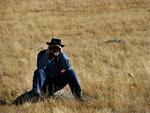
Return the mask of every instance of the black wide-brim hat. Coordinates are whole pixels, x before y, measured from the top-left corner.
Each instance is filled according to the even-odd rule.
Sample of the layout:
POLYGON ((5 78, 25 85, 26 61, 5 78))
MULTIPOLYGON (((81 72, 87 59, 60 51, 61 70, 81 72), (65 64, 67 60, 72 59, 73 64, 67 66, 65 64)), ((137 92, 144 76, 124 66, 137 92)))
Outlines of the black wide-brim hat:
POLYGON ((52 38, 50 42, 46 42, 46 44, 50 46, 51 45, 60 45, 62 47, 66 46, 63 44, 61 44, 61 39, 52 38))

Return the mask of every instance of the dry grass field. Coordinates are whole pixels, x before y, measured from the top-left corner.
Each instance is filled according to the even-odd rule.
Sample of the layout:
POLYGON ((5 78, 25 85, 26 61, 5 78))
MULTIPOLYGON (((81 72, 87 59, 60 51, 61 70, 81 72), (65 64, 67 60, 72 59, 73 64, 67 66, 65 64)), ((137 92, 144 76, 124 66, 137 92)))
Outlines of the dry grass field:
MULTIPOLYGON (((9 105, 0 106, 0 113, 150 113, 150 0, 0 0, 0 99, 12 100, 24 92, 32 87, 32 81, 33 73, 36 68, 36 56, 39 51, 44 48, 47 48, 45 42, 50 40, 53 37, 58 37, 62 39, 66 46, 64 50, 67 54, 78 76, 83 92, 91 98, 83 103, 76 101, 71 97, 64 94, 60 99, 48 99, 35 104, 28 103, 21 106, 9 105)), ((70 92, 67 86, 64 92, 70 92)))

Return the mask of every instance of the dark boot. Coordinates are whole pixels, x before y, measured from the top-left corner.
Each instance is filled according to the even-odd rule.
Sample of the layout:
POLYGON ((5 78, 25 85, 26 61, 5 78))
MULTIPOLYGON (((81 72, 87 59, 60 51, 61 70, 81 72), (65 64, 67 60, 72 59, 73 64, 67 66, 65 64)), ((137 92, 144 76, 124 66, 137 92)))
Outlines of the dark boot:
POLYGON ((33 91, 28 91, 30 92, 27 92, 16 98, 13 102, 13 104, 20 105, 21 105, 27 102, 37 102, 38 101, 40 97, 39 94, 33 91))
POLYGON ((80 101, 84 101, 82 94, 82 93, 83 92, 79 91, 73 94, 75 98, 76 99, 80 101))

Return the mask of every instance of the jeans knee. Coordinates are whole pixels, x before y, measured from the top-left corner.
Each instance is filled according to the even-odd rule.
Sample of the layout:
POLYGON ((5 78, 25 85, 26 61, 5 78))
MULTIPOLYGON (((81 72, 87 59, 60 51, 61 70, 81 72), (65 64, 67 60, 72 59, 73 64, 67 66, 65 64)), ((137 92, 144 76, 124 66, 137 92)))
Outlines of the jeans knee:
POLYGON ((69 69, 67 71, 66 69, 66 74, 69 78, 72 77, 70 78, 74 77, 72 78, 76 77, 76 75, 73 69, 69 69))
POLYGON ((69 73, 75 73, 73 69, 67 69, 66 72, 69 73))
POLYGON ((36 69, 34 73, 37 74, 45 73, 43 69, 36 69))
POLYGON ((43 69, 36 69, 34 73, 34 78, 46 78, 46 77, 45 73, 43 69))

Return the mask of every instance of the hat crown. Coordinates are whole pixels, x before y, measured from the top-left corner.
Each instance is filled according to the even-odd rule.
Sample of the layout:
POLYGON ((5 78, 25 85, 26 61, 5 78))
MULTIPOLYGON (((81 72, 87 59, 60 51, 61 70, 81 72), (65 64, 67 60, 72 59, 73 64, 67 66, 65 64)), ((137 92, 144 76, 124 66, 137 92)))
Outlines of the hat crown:
POLYGON ((48 46, 49 45, 59 45, 63 47, 65 46, 62 44, 61 43, 61 39, 53 38, 52 38, 50 42, 46 42, 48 46))
POLYGON ((59 39, 52 38, 51 42, 49 43, 53 44, 57 44, 60 45, 61 44, 61 40, 59 39))

